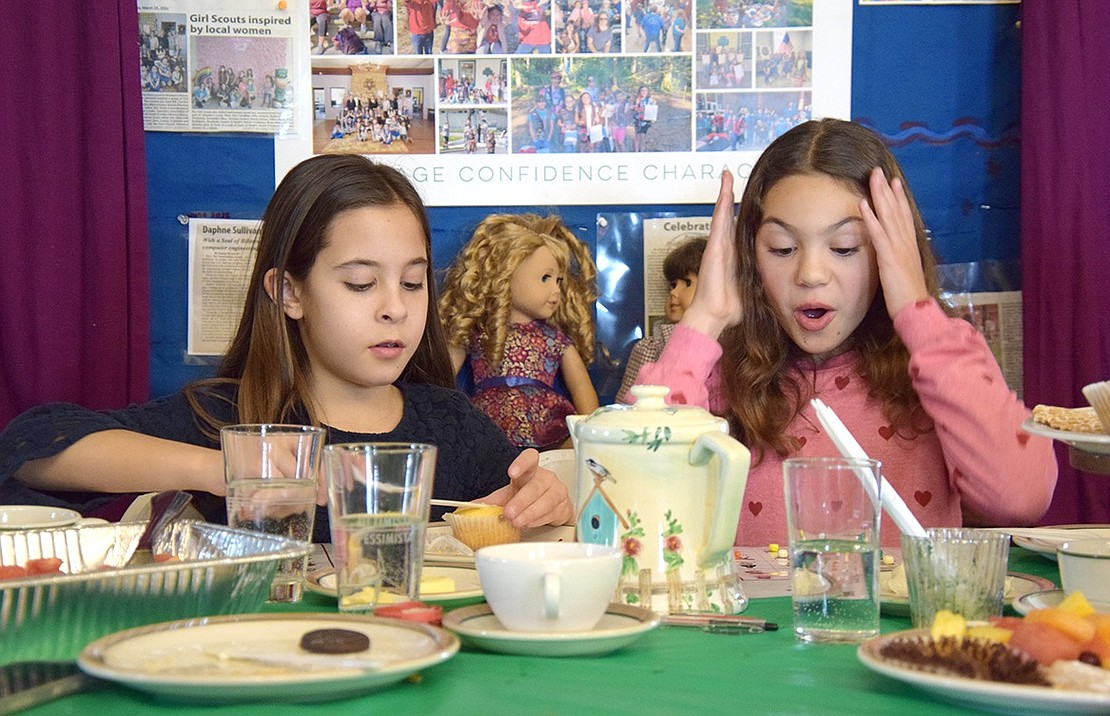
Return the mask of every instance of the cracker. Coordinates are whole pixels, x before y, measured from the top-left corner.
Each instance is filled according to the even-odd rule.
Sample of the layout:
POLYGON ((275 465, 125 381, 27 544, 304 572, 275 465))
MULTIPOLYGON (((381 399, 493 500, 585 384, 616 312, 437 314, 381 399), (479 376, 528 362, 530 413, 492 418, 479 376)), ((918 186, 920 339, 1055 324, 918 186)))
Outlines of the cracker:
POLYGON ((1090 407, 1076 408, 1068 408, 1044 405, 1036 405, 1032 412, 1033 420, 1054 429, 1071 432, 1090 433, 1098 434, 1103 432, 1101 423, 1094 409, 1090 407))

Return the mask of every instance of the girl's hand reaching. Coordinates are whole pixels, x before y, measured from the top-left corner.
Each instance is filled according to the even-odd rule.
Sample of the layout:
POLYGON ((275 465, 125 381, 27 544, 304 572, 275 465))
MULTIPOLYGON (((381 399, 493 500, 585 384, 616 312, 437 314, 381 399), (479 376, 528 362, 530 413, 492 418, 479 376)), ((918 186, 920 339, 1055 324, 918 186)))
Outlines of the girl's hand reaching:
POLYGON ((545 525, 561 525, 569 523, 573 519, 574 509, 565 486, 552 471, 539 467, 539 453, 532 448, 522 452, 508 468, 510 483, 478 501, 504 506, 505 518, 518 528, 527 528, 545 525))
POLYGON ((870 175, 871 204, 865 199, 861 200, 860 211, 876 253, 880 281, 889 315, 893 319, 898 312, 907 305, 930 298, 918 247, 912 212, 901 180, 896 178, 888 182, 882 169, 877 166, 870 175))
POLYGON ((726 169, 721 175, 721 188, 713 213, 710 234, 701 262, 695 295, 680 322, 715 339, 727 328, 740 322, 742 318, 742 308, 737 277, 737 258, 735 234, 733 175, 726 169))

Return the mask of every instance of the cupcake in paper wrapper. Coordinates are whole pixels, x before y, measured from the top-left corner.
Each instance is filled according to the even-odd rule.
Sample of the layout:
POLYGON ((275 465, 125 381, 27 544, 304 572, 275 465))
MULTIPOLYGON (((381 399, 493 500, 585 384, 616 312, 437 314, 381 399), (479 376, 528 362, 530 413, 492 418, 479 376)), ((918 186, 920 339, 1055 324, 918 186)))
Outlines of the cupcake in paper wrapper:
POLYGON ((504 518, 502 506, 489 505, 459 508, 455 512, 444 514, 443 518, 451 526, 454 537, 476 551, 483 547, 504 543, 519 542, 521 537, 521 531, 504 518))
POLYGON ((1103 381, 1088 385, 1083 388, 1084 395, 1097 414, 1100 421, 1103 432, 1110 434, 1110 381, 1103 381))

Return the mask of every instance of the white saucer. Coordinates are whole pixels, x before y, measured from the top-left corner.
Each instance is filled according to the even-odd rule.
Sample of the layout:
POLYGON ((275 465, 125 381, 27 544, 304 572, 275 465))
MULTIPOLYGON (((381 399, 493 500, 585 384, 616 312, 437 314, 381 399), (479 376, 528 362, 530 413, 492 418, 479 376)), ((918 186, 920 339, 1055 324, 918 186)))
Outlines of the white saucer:
POLYGON ((67 509, 54 507, 33 505, 5 505, 0 507, 0 530, 42 529, 72 525, 81 519, 81 515, 75 511, 67 509))
POLYGON ((642 635, 658 626, 659 616, 647 609, 614 603, 610 605, 599 623, 593 630, 585 632, 522 632, 506 630, 493 614, 488 604, 482 604, 451 611, 443 616, 443 627, 459 635, 464 642, 489 651, 518 655, 559 657, 568 656, 596 656, 616 651, 638 640, 642 635))
POLYGON ((1110 454, 1110 434, 1085 433, 1053 429, 1035 421, 1030 417, 1023 423, 1022 428, 1028 433, 1060 441, 1082 450, 1098 455, 1105 455, 1110 454))
POLYGON ((1066 595, 1062 589, 1044 589, 1046 590, 1036 591, 1021 595, 1014 599, 1012 605, 1016 612, 1024 616, 1029 612, 1035 609, 1041 609, 1055 607, 1059 605, 1064 599, 1066 595))
MULTIPOLYGON (((478 574, 474 568, 424 565, 421 573, 425 578, 438 577, 448 577, 453 580, 456 588, 452 592, 429 593, 420 593, 420 600, 429 603, 437 603, 468 599, 480 599, 483 594, 478 574)), ((334 569, 325 569, 307 575, 305 586, 309 591, 333 598, 337 598, 337 577, 334 569)))

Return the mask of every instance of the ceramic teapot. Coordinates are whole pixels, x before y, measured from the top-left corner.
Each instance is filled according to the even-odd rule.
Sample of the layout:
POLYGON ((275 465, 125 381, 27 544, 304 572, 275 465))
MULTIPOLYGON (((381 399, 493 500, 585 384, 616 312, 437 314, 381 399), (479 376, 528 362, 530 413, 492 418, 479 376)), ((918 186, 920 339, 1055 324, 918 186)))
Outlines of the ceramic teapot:
POLYGON ((735 536, 750 464, 750 450, 728 435, 727 422, 696 406, 669 406, 664 402, 669 389, 662 386, 633 386, 636 404, 603 406, 588 416, 567 417, 575 452, 578 500, 575 526, 578 541, 620 547, 623 559, 618 595, 619 601, 651 608, 659 613, 695 610, 733 614, 742 610, 748 605, 738 578, 731 572, 729 555, 735 536))

